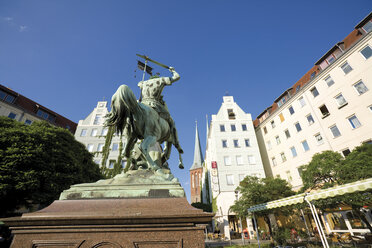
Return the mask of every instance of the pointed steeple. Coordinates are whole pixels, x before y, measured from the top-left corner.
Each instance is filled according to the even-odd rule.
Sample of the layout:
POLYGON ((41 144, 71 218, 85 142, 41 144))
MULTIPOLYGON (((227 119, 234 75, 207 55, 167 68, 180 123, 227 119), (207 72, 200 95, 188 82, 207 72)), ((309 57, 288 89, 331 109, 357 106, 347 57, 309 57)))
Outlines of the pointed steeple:
POLYGON ((203 157, 200 143, 198 131, 197 122, 196 120, 196 125, 195 142, 194 155, 194 159, 192 167, 189 169, 192 170, 199 168, 202 168, 203 161, 203 157))

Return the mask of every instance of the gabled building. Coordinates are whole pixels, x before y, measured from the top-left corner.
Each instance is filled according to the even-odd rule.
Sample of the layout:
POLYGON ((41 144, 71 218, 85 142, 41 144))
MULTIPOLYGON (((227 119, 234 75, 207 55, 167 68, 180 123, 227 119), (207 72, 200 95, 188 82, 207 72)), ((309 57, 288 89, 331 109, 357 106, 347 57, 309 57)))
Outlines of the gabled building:
MULTIPOLYGON (((109 112, 107 108, 107 101, 99 101, 96 106, 90 114, 84 119, 79 121, 76 131, 75 135, 75 139, 87 146, 88 151, 94 154, 94 162, 101 166, 103 162, 106 168, 112 169, 119 155, 120 136, 116 135, 113 136, 108 157, 106 161, 103 161, 103 153, 102 153, 105 142, 105 139, 108 131, 108 127, 104 127, 104 118, 109 112)), ((122 165, 124 168, 125 163, 123 160, 122 165)), ((125 144, 122 145, 125 147, 125 144)))
POLYGON ((35 121, 40 121, 44 120, 55 126, 65 128, 74 133, 76 129, 77 125, 76 123, 51 110, 44 106, 0 84, 0 116, 6 116, 10 118, 24 123, 28 125, 35 121))
MULTIPOLYGON (((233 96, 224 96, 222 104, 217 114, 212 116, 208 136, 205 163, 205 175, 208 176, 208 181, 203 178, 203 182, 207 181, 209 185, 203 185, 203 197, 209 197, 206 202, 212 202, 216 209, 213 209, 216 214, 215 219, 217 228, 224 234, 228 240, 230 237, 230 229, 240 232, 238 219, 230 209, 239 195, 236 189, 244 178, 249 175, 263 178, 265 175, 254 128, 251 115, 243 111, 234 100, 233 96)), ((253 230, 252 223, 248 220, 242 220, 242 229, 248 228, 249 231, 253 230)))

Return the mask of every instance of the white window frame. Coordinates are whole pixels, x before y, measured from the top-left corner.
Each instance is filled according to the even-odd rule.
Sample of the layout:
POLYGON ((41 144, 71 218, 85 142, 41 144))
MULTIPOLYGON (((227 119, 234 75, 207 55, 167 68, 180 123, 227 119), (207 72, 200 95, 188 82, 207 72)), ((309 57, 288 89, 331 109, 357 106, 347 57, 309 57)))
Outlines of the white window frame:
POLYGON ((252 165, 256 164, 256 159, 254 155, 248 155, 248 162, 251 166, 252 165))
POLYGON ((319 133, 318 133, 314 135, 314 137, 318 145, 320 145, 324 144, 324 140, 323 136, 319 133), (318 138, 319 136, 320 138, 321 139, 318 138))
POLYGON ((310 147, 307 141, 308 140, 305 140, 301 141, 301 142, 304 152, 306 152, 310 150, 310 147), (308 149, 306 150, 305 146, 303 145, 306 143, 308 149))
POLYGON ((315 123, 315 121, 311 113, 307 115, 306 116, 307 121, 309 125, 309 126, 315 123), (312 122, 312 124, 309 120, 309 116, 311 116, 312 122))
POLYGON ((349 61, 346 61, 340 65, 340 69, 344 72, 344 75, 346 75, 350 73, 353 69, 349 63, 347 62, 349 61), (347 72, 345 72, 345 70, 343 68, 344 64, 345 66, 347 64, 350 68, 351 70, 347 72))
POLYGON ((82 129, 80 135, 80 137, 86 137, 87 131, 87 129, 82 129))
POLYGON ((302 109, 305 105, 306 107, 306 102, 304 98, 305 97, 300 97, 298 100, 300 106, 302 109))
POLYGON ((355 114, 352 115, 348 117, 347 116, 347 120, 348 120, 350 125, 352 129, 356 129, 362 126, 361 122, 359 120, 355 114), (354 125, 356 124, 354 123, 350 120, 352 118, 355 117, 355 121, 356 120, 358 125, 354 125))
POLYGON ((333 137, 333 138, 337 138, 341 136, 342 135, 336 124, 335 124, 331 126, 330 125, 329 129, 333 137), (336 127, 334 128, 336 128, 339 134, 338 136, 335 136, 332 130, 332 128, 336 127))
POLYGON ((232 165, 231 158, 230 156, 224 156, 224 165, 227 166, 231 166, 232 165))
POLYGON ((339 93, 339 94, 334 97, 334 98, 339 109, 348 104, 348 102, 345 98, 342 93, 339 93), (341 96, 344 101, 342 104, 339 103, 338 98, 341 96))
POLYGON ((298 155, 295 147, 294 146, 290 147, 290 148, 292 156, 293 157, 297 157, 297 155, 298 155))
POLYGON ((367 60, 372 57, 372 54, 371 56, 367 58, 363 55, 362 51, 368 47, 370 50, 371 48, 371 52, 372 50, 371 46, 367 45, 366 46, 359 51, 359 52, 365 60, 367 60))
POLYGON ((234 185, 234 175, 232 174, 226 174, 226 184, 229 185, 234 185))
POLYGON ((236 163, 239 167, 240 166, 244 164, 243 161, 243 157, 241 155, 237 155, 236 158, 236 163))
POLYGON ((362 95, 368 91, 369 91, 368 87, 367 87, 363 81, 364 80, 359 80, 359 81, 353 84, 353 87, 356 91, 358 95, 362 95), (357 90, 356 85, 360 83, 362 83, 364 86, 366 90, 367 91, 365 91, 361 93, 357 90))
POLYGON ((327 86, 330 87, 335 84, 335 82, 331 76, 329 74, 328 76, 324 78, 324 80, 327 86), (331 80, 333 83, 329 85, 327 81, 327 79, 331 79, 331 80))

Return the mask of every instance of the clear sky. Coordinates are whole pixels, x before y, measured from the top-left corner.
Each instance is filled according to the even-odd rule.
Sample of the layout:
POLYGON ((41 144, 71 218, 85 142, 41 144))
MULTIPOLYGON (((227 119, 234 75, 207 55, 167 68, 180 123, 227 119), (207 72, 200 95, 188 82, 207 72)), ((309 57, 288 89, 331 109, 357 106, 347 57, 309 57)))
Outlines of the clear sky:
MULTIPOLYGON (((189 198, 189 172, 193 159, 195 120, 198 120, 202 148, 205 149, 206 114, 216 114, 222 102, 222 97, 228 92, 243 110, 252 114, 254 119, 280 95, 310 69, 317 60, 335 44, 351 32, 356 24, 370 13, 372 5, 370 0, 338 1, 315 0, 311 1, 277 0, 268 1, 226 0, 193 1, 147 0, 136 1, 106 0, 58 0, 0 0, 0 83, 76 122, 86 117, 96 105, 97 101, 110 98, 120 84, 128 84, 139 97, 138 81, 142 78, 140 71, 135 72, 137 61, 136 53, 144 54, 164 64, 174 67, 181 76, 180 80, 163 91, 165 100, 176 123, 181 143, 185 152, 184 159, 186 170, 178 170, 175 148, 171 160, 171 167, 175 176, 179 178, 189 198)), ((169 71, 154 65, 154 72, 160 72, 162 76, 170 76, 169 71)))

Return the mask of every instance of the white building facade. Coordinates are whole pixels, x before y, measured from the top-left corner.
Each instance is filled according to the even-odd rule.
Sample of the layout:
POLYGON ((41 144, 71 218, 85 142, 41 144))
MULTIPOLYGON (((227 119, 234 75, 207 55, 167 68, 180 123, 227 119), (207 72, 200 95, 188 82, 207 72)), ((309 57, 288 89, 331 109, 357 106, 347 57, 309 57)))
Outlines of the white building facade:
MULTIPOLYGON (((217 115, 212 115, 212 118, 208 135, 205 163, 205 169, 208 173, 205 174, 209 176, 209 194, 203 193, 203 196, 210 195, 210 202, 217 206, 215 219, 218 228, 225 236, 225 238, 230 239, 230 228, 235 229, 233 221, 236 221, 235 215, 230 209, 238 196, 236 189, 241 181, 248 175, 256 176, 261 178, 265 177, 264 169, 261 159, 258 145, 252 119, 250 114, 246 113, 237 105, 232 96, 224 96, 222 105, 217 115)), ((252 224, 248 219, 248 224, 243 219, 243 229, 247 227, 250 232, 253 228, 252 224)), ((243 230, 236 230, 235 231, 240 232, 243 230)))
POLYGON ((357 146, 372 140, 372 36, 371 28, 372 24, 370 20, 353 32, 343 41, 338 43, 322 57, 308 73, 308 81, 306 81, 306 75, 290 89, 286 91, 276 100, 272 106, 259 115, 255 121, 257 136, 265 169, 268 176, 278 176, 288 181, 296 191, 302 186, 301 173, 301 166, 310 162, 314 154, 327 150, 339 152, 345 156, 357 146))
MULTIPOLYGON (((94 154, 94 160, 98 165, 102 166, 102 151, 105 143, 105 139, 108 131, 108 127, 104 127, 104 118, 109 112, 107 108, 107 101, 99 101, 97 105, 89 115, 84 119, 79 121, 75 134, 75 139, 82 143, 87 147, 88 151, 94 154)), ((119 155, 120 136, 115 134, 112 139, 109 155, 104 165, 107 168, 112 169, 119 155)), ((124 167, 125 162, 122 162, 122 166, 124 167)), ((125 145, 123 143, 123 148, 125 145)))

